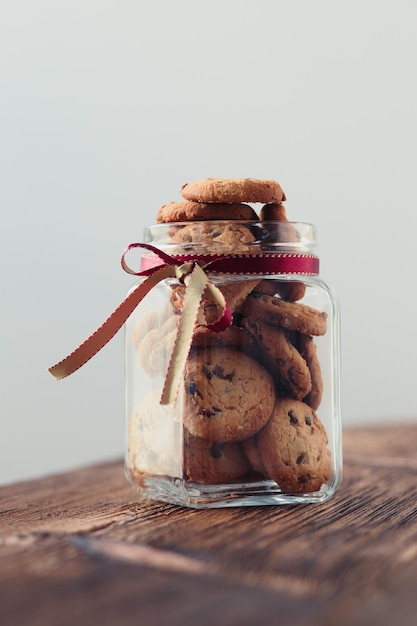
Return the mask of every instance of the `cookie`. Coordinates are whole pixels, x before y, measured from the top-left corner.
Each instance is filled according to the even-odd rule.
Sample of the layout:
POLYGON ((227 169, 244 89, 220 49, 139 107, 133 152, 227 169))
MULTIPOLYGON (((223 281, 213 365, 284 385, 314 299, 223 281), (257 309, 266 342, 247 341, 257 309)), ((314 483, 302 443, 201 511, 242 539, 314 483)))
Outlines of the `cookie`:
POLYGON ((305 402, 315 410, 317 410, 321 403, 323 392, 323 380, 321 367, 317 352, 317 346, 313 338, 313 337, 299 333, 297 340, 298 349, 305 360, 309 369, 311 378, 311 389, 304 399, 305 402))
POLYGON ((185 222, 191 221, 214 220, 258 221, 258 217, 255 211, 251 206, 241 203, 205 203, 184 201, 182 202, 171 202, 160 207, 156 216, 156 223, 185 222))
POLYGON ((279 203, 285 199, 285 195, 279 184, 273 180, 262 180, 251 178, 233 179, 211 178, 199 180, 184 184, 181 189, 181 195, 188 201, 213 203, 279 203))
POLYGON ((238 351, 244 352, 255 359, 260 360, 262 355, 259 345, 251 333, 247 332, 246 329, 233 325, 220 332, 214 332, 203 326, 195 328, 192 344, 192 348, 201 347, 231 347, 238 351))
POLYGON ((280 202, 278 203, 270 203, 266 204, 262 207, 260 211, 259 216, 260 221, 287 221, 286 209, 284 205, 280 202))
POLYGON ((241 325, 251 333, 259 343, 265 365, 277 384, 278 389, 287 391, 291 397, 300 400, 306 396, 311 390, 312 385, 310 372, 306 362, 296 348, 292 345, 283 329, 272 325, 259 318, 249 317, 243 317, 240 321, 241 325))
POLYGON ((181 465, 182 427, 175 415, 175 410, 170 406, 164 406, 160 404, 160 389, 153 389, 142 396, 135 406, 128 423, 128 445, 126 462, 130 471, 148 474, 175 476, 182 477, 181 465))
POLYGON ((304 296, 306 291, 306 286, 303 282, 296 281, 280 280, 282 281, 268 280, 261 280, 258 284, 255 290, 256 291, 274 296, 278 295, 278 296, 287 301, 292 302, 301 300, 304 296))
POLYGON ((257 444, 257 436, 256 434, 248 439, 244 440, 241 444, 244 452, 247 458, 252 470, 264 477, 267 477, 267 471, 264 464, 258 449, 257 444))
POLYGON ((205 484, 211 484, 230 483, 244 476, 250 469, 249 463, 239 443, 215 443, 193 436, 184 428, 184 442, 183 457, 184 471, 186 478, 194 482, 205 484))
POLYGON ((152 310, 146 312, 136 323, 132 330, 132 342, 135 348, 138 349, 139 345, 148 333, 153 330, 159 326, 159 314, 156 310, 152 310))
POLYGON ((309 335, 325 335, 327 327, 327 314, 307 305, 296 302, 288 302, 278 297, 260 292, 253 291, 246 299, 239 309, 240 313, 247 317, 264 320, 273 325, 281 326, 289 330, 294 330, 309 335))
POLYGON ((181 244, 181 250, 182 254, 189 251, 193 251, 199 253, 221 253, 219 252, 241 254, 253 252, 253 248, 250 244, 254 242, 255 238, 250 229, 239 222, 203 221, 199 222, 193 222, 179 229, 175 229, 171 237, 171 244, 181 244))
POLYGON ((324 427, 313 409, 303 402, 287 398, 282 398, 277 400, 271 416, 264 428, 257 435, 257 448, 270 478, 277 482, 283 493, 291 493, 298 494, 318 491, 331 476, 331 455, 327 447, 328 441, 324 427))
MULTIPOLYGON (((232 280, 223 283, 217 282, 215 283, 222 293, 232 313, 241 305, 249 294, 255 289, 259 282, 259 279, 232 280)), ((213 321, 217 319, 221 313, 219 306, 218 306, 209 295, 203 297, 202 304, 205 313, 206 319, 213 318, 213 321)))
POLYGON ((159 352, 158 348, 160 341, 160 331, 158 328, 154 328, 147 333, 140 343, 137 349, 138 355, 139 363, 142 368, 149 376, 153 377, 159 375, 163 370, 163 364, 156 356, 159 352))
POLYGON ((171 287, 169 299, 172 306, 173 311, 175 315, 181 315, 183 310, 185 296, 186 294, 186 289, 185 285, 179 283, 171 285, 171 287))
POLYGON ((160 331, 161 339, 168 336, 172 331, 176 330, 179 321, 177 316, 173 314, 172 314, 168 317, 167 317, 161 326, 160 331))
MULTIPOLYGON (((232 314, 242 303, 246 297, 256 286, 259 282, 258 278, 252 280, 241 280, 235 281, 231 280, 222 284, 217 282, 216 285, 223 294, 232 314)), ((201 304, 207 323, 211 324, 218 320, 222 313, 221 306, 209 295, 203 295, 201 304)), ((172 286, 170 298, 172 303, 174 312, 178 315, 182 313, 186 290, 184 285, 179 284, 172 286)))
POLYGON ((143 338, 137 348, 139 362, 143 369, 149 376, 154 377, 162 374, 167 370, 168 363, 174 344, 177 331, 178 317, 173 315, 164 322, 161 327, 154 328, 147 333, 143 338))
POLYGON ((261 429, 268 419, 275 402, 274 384, 271 376, 264 367, 251 357, 232 348, 211 347, 192 350, 186 363, 184 381, 184 424, 193 435, 214 442, 234 442, 246 439, 261 429))
POLYGON ((297 231, 293 224, 288 221, 285 206, 281 203, 271 203, 264 205, 260 211, 259 217, 260 221, 266 221, 283 222, 275 228, 275 243, 293 243, 298 241, 298 236, 297 231))

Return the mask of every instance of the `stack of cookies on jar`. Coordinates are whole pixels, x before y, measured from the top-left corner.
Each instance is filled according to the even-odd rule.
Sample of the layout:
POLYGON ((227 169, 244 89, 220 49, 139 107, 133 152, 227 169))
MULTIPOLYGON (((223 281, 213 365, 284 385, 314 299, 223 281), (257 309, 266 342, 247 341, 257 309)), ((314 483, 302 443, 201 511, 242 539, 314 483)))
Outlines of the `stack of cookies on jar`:
MULTIPOLYGON (((233 317, 231 325, 220 332, 211 331, 203 324, 196 324, 191 349, 184 369, 181 398, 182 468, 184 480, 206 485, 264 480, 275 481, 283 493, 309 493, 318 491, 331 476, 331 461, 326 431, 318 416, 323 392, 322 374, 317 349, 317 338, 326 333, 327 314, 303 302, 307 287, 302 280, 256 275, 225 275, 209 276, 223 294, 233 317)), ((179 254, 255 254, 269 245, 259 235, 263 224, 276 222, 280 249, 297 249, 297 229, 286 217, 285 194, 277 181, 252 179, 218 179, 212 178, 185 184, 181 189, 183 200, 163 205, 157 213, 156 224, 166 224, 169 232, 169 250, 179 254), (253 204, 261 204, 258 214, 253 204)), ((161 374, 166 367, 180 317, 183 311, 186 287, 177 281, 169 285, 169 302, 162 325, 149 326, 149 319, 139 323, 134 340, 143 367, 150 376, 161 374)), ((218 303, 204 294, 200 306, 207 324, 215 322, 221 313, 218 303)))

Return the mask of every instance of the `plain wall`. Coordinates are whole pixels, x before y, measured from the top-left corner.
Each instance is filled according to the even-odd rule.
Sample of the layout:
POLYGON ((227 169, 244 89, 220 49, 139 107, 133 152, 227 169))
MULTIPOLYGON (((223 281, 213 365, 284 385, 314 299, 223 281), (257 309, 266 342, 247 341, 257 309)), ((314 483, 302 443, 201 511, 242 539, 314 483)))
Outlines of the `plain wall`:
POLYGON ((195 1, 79 0, 19 0, 2 3, 0 10, 0 80, 1 360, 0 484, 122 456, 124 445, 124 393, 123 336, 122 332, 78 373, 58 383, 45 370, 84 340, 121 301, 132 281, 120 268, 119 258, 127 243, 141 240, 144 224, 152 223, 159 205, 179 198, 182 183, 211 176, 275 178, 286 191, 288 217, 317 224, 322 275, 338 291, 342 312, 342 394, 344 425, 416 419, 416 347, 415 232, 417 228, 416 158, 417 154, 416 22, 417 4, 414 0, 354 0, 348 3, 331 0, 213 0, 209 3, 195 1))

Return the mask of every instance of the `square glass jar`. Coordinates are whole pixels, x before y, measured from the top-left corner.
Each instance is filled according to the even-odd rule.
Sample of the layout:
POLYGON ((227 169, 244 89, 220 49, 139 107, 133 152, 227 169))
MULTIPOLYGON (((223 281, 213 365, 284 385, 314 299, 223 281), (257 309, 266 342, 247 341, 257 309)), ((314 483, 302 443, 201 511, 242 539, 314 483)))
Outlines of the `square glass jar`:
MULTIPOLYGON (((319 276, 315 227, 311 224, 287 222, 241 222, 205 221, 154 225, 145 229, 145 241, 179 261, 199 263, 212 283, 220 289, 232 314, 231 325, 217 332, 207 328, 221 316, 221 306, 206 293, 202 297, 187 358, 180 371, 180 382, 175 403, 167 405, 160 402, 174 345, 183 316, 187 286, 179 279, 170 277, 156 284, 131 315, 125 325, 126 353, 126 406, 127 428, 126 473, 134 488, 144 497, 196 508, 323 502, 333 495, 342 475, 340 387, 339 306, 332 290, 319 276), (220 270, 212 270, 211 260, 220 260, 220 270)), ((158 255, 146 253, 142 258, 144 265, 158 262, 158 255)))

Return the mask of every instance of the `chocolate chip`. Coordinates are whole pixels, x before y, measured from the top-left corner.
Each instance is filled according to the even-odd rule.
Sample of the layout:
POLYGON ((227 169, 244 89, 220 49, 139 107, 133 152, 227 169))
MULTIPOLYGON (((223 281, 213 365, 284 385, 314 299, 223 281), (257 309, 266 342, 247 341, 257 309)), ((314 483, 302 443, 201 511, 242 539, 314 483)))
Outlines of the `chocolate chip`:
POLYGON ((234 372, 229 373, 231 374, 226 374, 223 368, 220 364, 216 364, 214 368, 213 369, 213 373, 215 376, 224 380, 232 381, 234 376, 234 372))
POLYGON ((293 424, 298 424, 298 419, 295 414, 291 409, 288 413, 288 415, 290 418, 290 423, 293 424))
POLYGON ((306 453, 303 453, 299 455, 296 460, 296 464, 299 465, 306 461, 307 456, 306 453))
POLYGON ((188 385, 188 392, 192 395, 194 395, 196 392, 196 384, 194 380, 190 380, 189 384, 188 385))
POLYGON ((202 369, 204 374, 208 380, 211 380, 213 375, 208 365, 204 364, 202 369))
POLYGON ((305 416, 305 421, 306 425, 311 426, 312 423, 311 420, 310 416, 305 416))
POLYGON ((216 443, 211 446, 210 451, 210 455, 214 458, 218 459, 222 457, 223 453, 224 444, 222 443, 216 443))
POLYGON ((297 480, 298 480, 298 482, 302 484, 306 484, 309 480, 309 477, 306 475, 300 475, 297 480))

